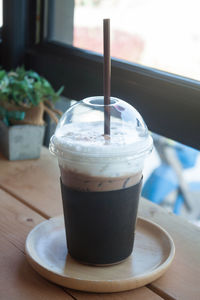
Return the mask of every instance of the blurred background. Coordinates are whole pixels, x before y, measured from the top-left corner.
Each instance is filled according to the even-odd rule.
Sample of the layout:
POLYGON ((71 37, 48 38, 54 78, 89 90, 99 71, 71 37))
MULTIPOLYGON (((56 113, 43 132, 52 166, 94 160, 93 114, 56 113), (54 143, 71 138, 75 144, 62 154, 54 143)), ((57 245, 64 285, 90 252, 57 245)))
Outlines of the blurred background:
MULTIPOLYGON (((71 32, 66 32, 64 24, 70 20, 65 15, 64 3, 62 7, 55 1, 48 2, 46 25, 44 30, 46 38, 98 53, 103 54, 102 39, 103 32, 102 23, 102 18, 111 18, 111 55, 116 58, 187 77, 196 80, 200 80, 200 23, 199 18, 200 2, 196 0, 175 0, 122 0, 96 0, 92 1, 86 0, 71 1, 74 14, 70 15, 72 28, 71 32)), ((185 217, 195 224, 200 225, 200 161, 199 152, 182 144, 152 133, 155 143, 155 147, 152 154, 145 163, 143 196, 177 214, 185 217)))
MULTIPOLYGON (((199 136, 200 124, 199 120, 200 72, 200 20, 199 16, 200 0, 59 0, 18 1, 18 6, 15 1, 0 1, 0 26, 2 30, 3 49, 1 58, 3 66, 8 69, 24 64, 26 68, 30 68, 47 77, 56 89, 63 84, 65 88, 62 96, 55 107, 63 112, 73 103, 88 96, 102 94, 102 67, 103 39, 102 18, 111 18, 111 54, 113 58, 112 63, 112 95, 123 99, 135 106, 144 118, 153 136, 155 147, 150 157, 146 160, 144 174, 144 183, 142 195, 152 201, 200 226, 200 173, 199 136)), ((44 145, 48 147, 50 137, 55 130, 55 126, 46 114, 45 119, 47 124, 44 141, 44 145)))

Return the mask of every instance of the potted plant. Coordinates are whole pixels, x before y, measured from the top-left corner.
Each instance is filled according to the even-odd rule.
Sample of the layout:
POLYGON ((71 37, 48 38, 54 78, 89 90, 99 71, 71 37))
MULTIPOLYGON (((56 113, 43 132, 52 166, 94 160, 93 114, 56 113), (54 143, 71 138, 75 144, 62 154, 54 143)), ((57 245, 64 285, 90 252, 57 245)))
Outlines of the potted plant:
POLYGON ((46 111, 54 121, 58 121, 57 115, 61 114, 58 110, 54 109, 53 104, 59 97, 64 87, 61 87, 56 93, 49 82, 43 77, 34 71, 31 70, 27 71, 22 67, 18 67, 16 70, 7 72, 1 68, 0 72, 0 148, 1 152, 10 160, 17 160, 38 158, 39 157, 45 129, 43 116, 46 111))

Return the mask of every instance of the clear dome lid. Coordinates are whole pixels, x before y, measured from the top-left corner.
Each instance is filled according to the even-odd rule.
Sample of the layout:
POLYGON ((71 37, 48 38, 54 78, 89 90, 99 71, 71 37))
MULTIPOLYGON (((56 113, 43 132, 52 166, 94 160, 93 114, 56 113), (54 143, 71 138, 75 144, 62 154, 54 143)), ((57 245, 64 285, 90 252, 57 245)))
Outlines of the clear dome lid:
POLYGON ((50 151, 60 158, 67 159, 71 154, 87 158, 108 157, 112 156, 118 158, 124 156, 128 157, 131 156, 139 157, 146 156, 152 149, 153 142, 146 125, 143 119, 139 113, 134 107, 122 100, 112 97, 110 100, 110 105, 108 105, 110 113, 110 135, 104 135, 104 100, 103 96, 96 96, 87 98, 70 107, 62 116, 50 141, 50 151))

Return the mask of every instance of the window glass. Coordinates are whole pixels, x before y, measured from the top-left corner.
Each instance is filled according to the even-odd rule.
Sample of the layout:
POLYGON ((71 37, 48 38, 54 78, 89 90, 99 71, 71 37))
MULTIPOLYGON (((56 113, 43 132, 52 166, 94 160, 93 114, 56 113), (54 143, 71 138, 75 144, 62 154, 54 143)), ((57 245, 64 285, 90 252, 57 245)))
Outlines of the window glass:
POLYGON ((200 80, 200 21, 199 17, 200 5, 200 0, 112 0, 108 1, 104 0, 67 0, 52 1, 48 1, 48 12, 49 20, 46 26, 46 35, 49 39, 63 42, 81 48, 101 53, 103 48, 102 27, 102 19, 107 17, 111 18, 111 55, 115 57, 184 76, 195 79, 200 80))

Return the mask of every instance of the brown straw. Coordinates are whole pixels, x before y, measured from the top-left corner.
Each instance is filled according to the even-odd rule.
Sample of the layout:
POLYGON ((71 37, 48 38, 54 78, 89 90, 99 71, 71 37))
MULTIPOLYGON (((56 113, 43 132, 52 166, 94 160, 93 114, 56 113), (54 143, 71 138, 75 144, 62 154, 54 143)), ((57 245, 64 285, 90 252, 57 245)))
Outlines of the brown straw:
POLYGON ((110 19, 104 19, 103 21, 104 49, 104 106, 104 135, 110 135, 110 107, 108 106, 110 103, 110 86, 111 72, 110 53, 110 19))

